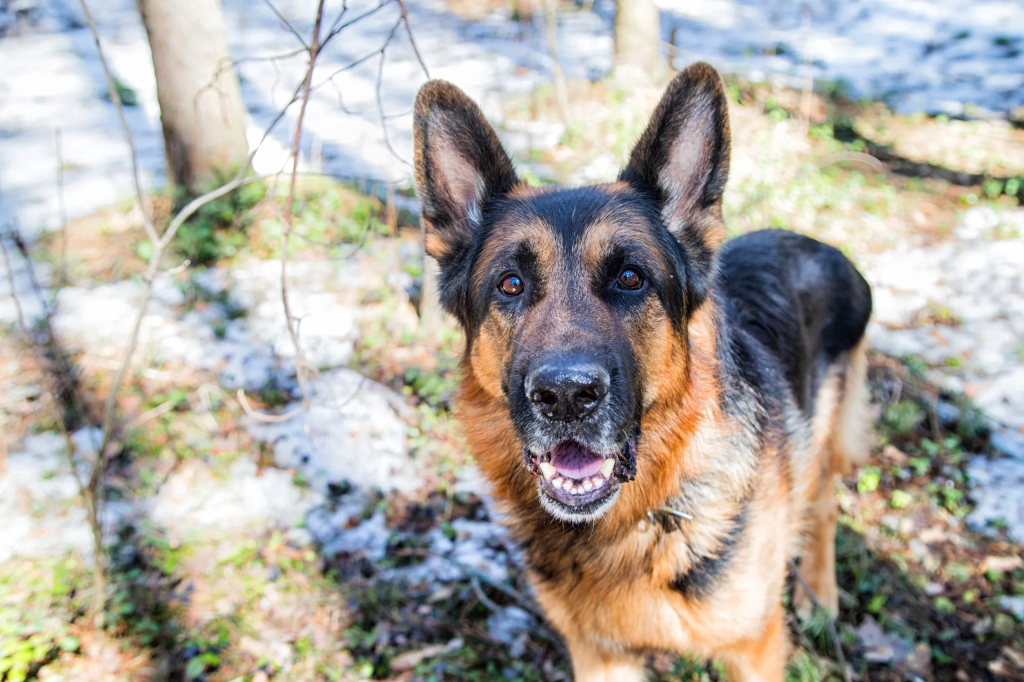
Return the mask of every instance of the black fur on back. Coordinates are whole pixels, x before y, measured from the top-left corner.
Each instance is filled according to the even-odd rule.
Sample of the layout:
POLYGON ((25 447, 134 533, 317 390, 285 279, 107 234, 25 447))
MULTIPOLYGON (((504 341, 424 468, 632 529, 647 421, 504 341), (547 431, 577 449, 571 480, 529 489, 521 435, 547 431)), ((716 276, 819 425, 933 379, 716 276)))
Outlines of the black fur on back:
POLYGON ((766 348, 780 363, 799 407, 809 416, 813 411, 814 396, 824 373, 840 354, 856 346, 864 334, 872 306, 870 287, 853 265, 839 250, 810 238, 783 230, 764 230, 744 235, 728 242, 719 253, 717 281, 729 323, 750 335, 766 348))

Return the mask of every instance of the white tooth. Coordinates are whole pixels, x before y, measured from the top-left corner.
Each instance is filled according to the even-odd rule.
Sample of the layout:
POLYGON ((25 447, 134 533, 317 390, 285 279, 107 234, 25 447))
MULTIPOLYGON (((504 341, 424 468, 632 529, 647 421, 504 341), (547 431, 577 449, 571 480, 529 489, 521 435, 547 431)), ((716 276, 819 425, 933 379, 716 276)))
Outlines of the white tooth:
POLYGON ((586 479, 583 483, 583 489, 588 492, 592 490, 594 488, 593 484, 590 479, 586 479))
POLYGON ((570 490, 570 494, 575 495, 579 495, 582 491, 583 490, 579 487, 574 487, 570 490))
POLYGON ((615 464, 614 458, 608 457, 610 458, 605 459, 600 468, 600 472, 606 479, 610 478, 615 464))
POLYGON ((555 475, 557 473, 555 467, 551 464, 547 462, 542 462, 538 464, 541 471, 546 479, 551 480, 555 475))
POLYGON ((605 484, 605 479, 599 476, 594 476, 592 480, 594 488, 597 489, 601 487, 605 484))
POLYGON ((560 489, 564 483, 564 479, 560 477, 555 477, 551 482, 552 487, 556 489, 560 489))
POLYGON ((571 491, 571 490, 573 486, 573 482, 569 479, 565 479, 562 485, 562 489, 567 492, 571 491))

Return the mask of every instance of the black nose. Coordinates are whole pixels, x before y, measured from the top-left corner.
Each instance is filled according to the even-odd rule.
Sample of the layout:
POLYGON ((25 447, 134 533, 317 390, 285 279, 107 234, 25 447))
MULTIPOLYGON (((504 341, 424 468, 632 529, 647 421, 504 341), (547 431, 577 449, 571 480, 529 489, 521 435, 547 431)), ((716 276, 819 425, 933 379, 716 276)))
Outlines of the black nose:
POLYGON ((527 397, 541 416, 551 420, 564 421, 574 421, 582 419, 594 412, 608 392, 610 378, 606 368, 591 361, 570 359, 563 361, 546 362, 528 374, 524 383, 527 397))

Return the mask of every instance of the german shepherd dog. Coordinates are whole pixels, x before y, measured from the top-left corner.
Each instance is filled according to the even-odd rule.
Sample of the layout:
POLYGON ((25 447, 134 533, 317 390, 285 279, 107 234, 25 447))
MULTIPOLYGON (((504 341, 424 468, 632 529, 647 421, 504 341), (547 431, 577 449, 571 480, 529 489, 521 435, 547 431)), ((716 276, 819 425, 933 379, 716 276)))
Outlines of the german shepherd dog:
POLYGON ((868 429, 864 406, 866 364, 864 334, 871 309, 871 292, 865 280, 837 249, 781 229, 756 232, 726 242, 721 203, 731 154, 728 109, 722 80, 710 65, 698 62, 674 77, 616 182, 576 188, 531 187, 519 180, 507 153, 475 104, 452 84, 435 80, 421 87, 414 110, 415 166, 428 254, 439 261, 441 302, 465 330, 466 344, 458 409, 471 449, 525 554, 528 575, 546 615, 568 642, 576 680, 643 680, 645 652, 665 649, 722 661, 731 680, 783 680, 789 647, 782 606, 790 559, 799 557, 799 572, 821 603, 834 611, 839 607, 834 565, 835 477, 865 455, 868 429))

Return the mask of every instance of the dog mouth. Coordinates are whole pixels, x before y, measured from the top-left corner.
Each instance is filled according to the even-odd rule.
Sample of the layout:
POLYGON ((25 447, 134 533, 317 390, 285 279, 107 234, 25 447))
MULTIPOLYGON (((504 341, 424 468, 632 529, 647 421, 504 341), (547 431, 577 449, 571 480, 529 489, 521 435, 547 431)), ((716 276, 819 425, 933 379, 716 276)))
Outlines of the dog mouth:
POLYGON ((566 513, 581 512, 596 505, 618 491, 620 484, 634 479, 636 472, 636 436, 627 439, 618 453, 611 455, 596 452, 577 442, 570 440, 559 442, 547 452, 539 455, 524 448, 524 460, 529 471, 539 476, 541 495, 563 506, 566 513))

